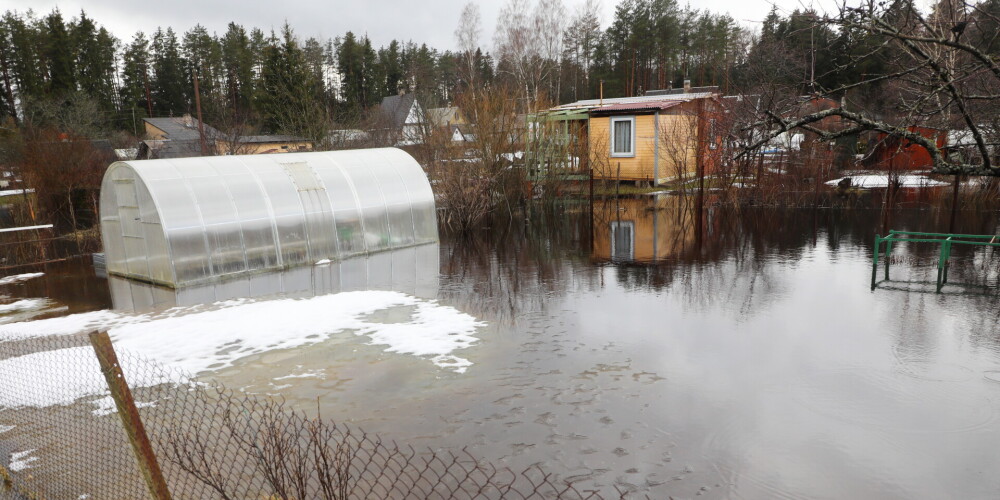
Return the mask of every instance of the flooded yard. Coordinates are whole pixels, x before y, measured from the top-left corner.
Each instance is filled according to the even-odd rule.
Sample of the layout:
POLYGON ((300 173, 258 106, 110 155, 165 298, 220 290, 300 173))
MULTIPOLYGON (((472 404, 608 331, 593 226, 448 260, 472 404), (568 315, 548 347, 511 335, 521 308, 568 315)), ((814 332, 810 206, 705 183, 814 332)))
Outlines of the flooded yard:
MULTIPOLYGON (((944 294, 932 293, 937 247, 903 245, 894 250, 893 280, 870 292, 872 239, 884 220, 878 210, 750 209, 739 212, 709 206, 698 215, 677 196, 649 196, 570 204, 466 235, 443 235, 441 245, 394 260, 367 259, 270 279, 179 294, 97 278, 88 265, 49 268, 45 275, 0 285, 5 303, 0 331, 30 332, 32 327, 14 321, 86 314, 116 306, 122 311, 71 323, 73 328, 110 326, 120 348, 157 353, 167 362, 249 392, 282 396, 292 405, 416 447, 468 449, 475 455, 515 470, 538 464, 564 477, 592 482, 604 491, 630 490, 660 498, 993 498, 999 489, 1000 445, 1000 310, 996 306, 998 259, 988 250, 959 250, 944 294), (287 298, 265 300, 276 292, 287 298)), ((923 231, 947 228, 947 211, 906 210, 894 213, 891 228, 923 231)), ((963 218, 957 233, 996 234, 995 213, 963 218)))

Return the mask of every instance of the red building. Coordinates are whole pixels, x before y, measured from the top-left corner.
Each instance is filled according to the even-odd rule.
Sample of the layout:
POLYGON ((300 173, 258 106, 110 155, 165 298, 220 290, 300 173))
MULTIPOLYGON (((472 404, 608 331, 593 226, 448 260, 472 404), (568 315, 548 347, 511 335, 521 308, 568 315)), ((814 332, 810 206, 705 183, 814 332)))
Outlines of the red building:
MULTIPOLYGON (((865 169, 880 170, 923 170, 928 169, 934 164, 931 155, 925 148, 906 139, 880 132, 875 134, 869 144, 868 151, 861 161, 865 169)), ((942 148, 946 145, 947 135, 946 131, 926 127, 910 126, 908 130, 934 141, 938 148, 942 148)))

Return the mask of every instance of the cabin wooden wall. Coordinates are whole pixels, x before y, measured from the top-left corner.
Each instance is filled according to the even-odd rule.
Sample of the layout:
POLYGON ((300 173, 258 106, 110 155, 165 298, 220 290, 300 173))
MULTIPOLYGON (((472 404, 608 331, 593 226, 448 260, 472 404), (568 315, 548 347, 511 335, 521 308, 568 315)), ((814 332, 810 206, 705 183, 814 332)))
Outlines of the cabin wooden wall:
POLYGON ((608 180, 653 181, 655 169, 660 181, 681 176, 692 177, 697 173, 698 132, 698 116, 693 102, 660 112, 659 117, 659 137, 656 137, 655 114, 621 115, 615 116, 635 116, 636 150, 634 157, 612 157, 610 153, 610 116, 590 117, 589 125, 590 158, 593 166, 595 179, 608 180), (659 164, 657 169, 655 163, 657 141, 659 141, 659 164))

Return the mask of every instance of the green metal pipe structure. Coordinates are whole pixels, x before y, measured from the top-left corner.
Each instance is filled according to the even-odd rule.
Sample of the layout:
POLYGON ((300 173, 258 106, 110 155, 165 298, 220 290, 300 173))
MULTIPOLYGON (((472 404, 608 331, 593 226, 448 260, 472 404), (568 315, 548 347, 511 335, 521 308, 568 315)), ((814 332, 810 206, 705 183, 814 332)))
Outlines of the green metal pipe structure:
POLYGON ((879 256, 883 243, 885 243, 884 258, 884 280, 889 281, 890 257, 894 242, 925 243, 936 243, 940 245, 936 285, 936 293, 940 293, 943 285, 947 283, 952 245, 988 246, 1000 248, 1000 235, 977 235, 921 232, 890 230, 888 235, 884 237, 876 234, 873 252, 871 290, 875 289, 878 283, 877 279, 879 256))

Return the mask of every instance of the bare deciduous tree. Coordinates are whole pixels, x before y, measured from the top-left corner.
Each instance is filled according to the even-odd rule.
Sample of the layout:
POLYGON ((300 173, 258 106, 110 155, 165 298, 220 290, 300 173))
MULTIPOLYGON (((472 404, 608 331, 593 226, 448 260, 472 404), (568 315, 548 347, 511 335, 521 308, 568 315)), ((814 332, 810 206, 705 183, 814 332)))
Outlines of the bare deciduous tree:
POLYGON ((496 52, 501 61, 497 69, 508 72, 522 95, 526 109, 533 109, 537 100, 547 84, 551 84, 553 90, 558 90, 558 83, 551 80, 557 76, 562 49, 562 37, 565 20, 565 9, 561 0, 540 0, 531 10, 529 0, 509 0, 499 13, 495 38, 496 52))
POLYGON ((885 69, 875 74, 859 74, 854 80, 832 89, 819 89, 819 94, 836 98, 865 92, 874 88, 888 88, 892 100, 880 114, 868 109, 853 110, 842 106, 792 117, 777 105, 765 106, 759 126, 768 127, 770 132, 750 146, 751 150, 763 146, 773 137, 793 129, 802 129, 828 141, 866 131, 877 131, 906 140, 927 150, 933 160, 933 171, 938 174, 999 176, 996 154, 1000 141, 1000 129, 996 118, 1000 108, 1000 62, 987 49, 992 37, 970 36, 966 33, 969 24, 987 21, 997 17, 981 9, 980 4, 971 4, 961 0, 946 0, 934 6, 930 13, 923 13, 913 0, 897 0, 893 3, 867 0, 855 7, 843 5, 837 14, 818 18, 816 22, 870 36, 878 42, 870 52, 849 57, 838 69, 844 69, 875 58, 882 62, 885 69), (913 130, 918 126, 953 131, 954 136, 966 138, 959 144, 942 147, 935 140, 913 130), (825 130, 816 124, 831 117, 838 117, 844 124, 839 130, 825 130))
POLYGON ((478 72, 476 57, 476 52, 479 47, 479 40, 481 29, 481 21, 480 10, 477 4, 470 2, 463 8, 455 34, 456 41, 461 54, 462 65, 461 70, 461 76, 471 88, 476 86, 476 76, 478 72))

